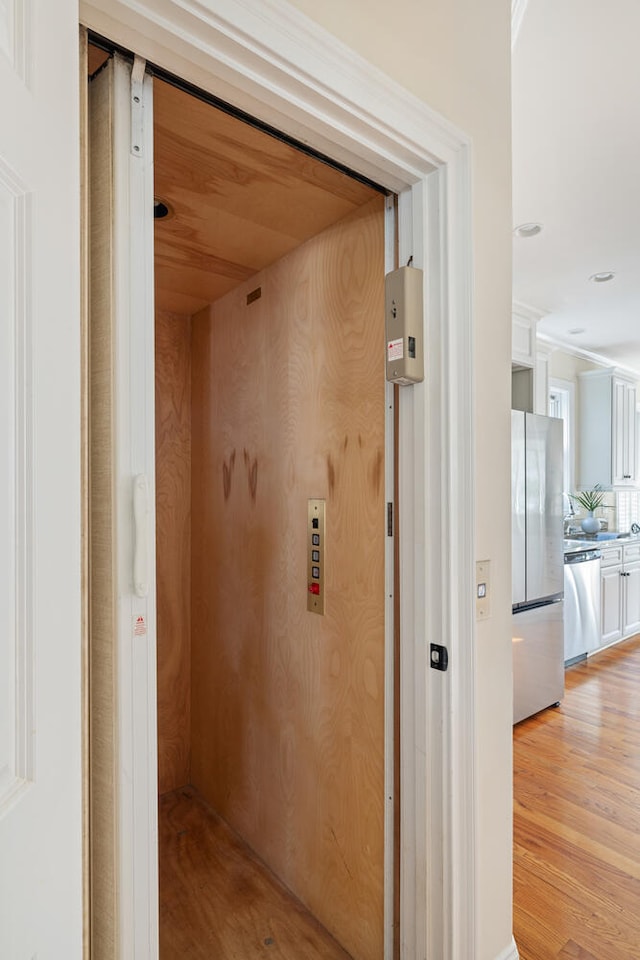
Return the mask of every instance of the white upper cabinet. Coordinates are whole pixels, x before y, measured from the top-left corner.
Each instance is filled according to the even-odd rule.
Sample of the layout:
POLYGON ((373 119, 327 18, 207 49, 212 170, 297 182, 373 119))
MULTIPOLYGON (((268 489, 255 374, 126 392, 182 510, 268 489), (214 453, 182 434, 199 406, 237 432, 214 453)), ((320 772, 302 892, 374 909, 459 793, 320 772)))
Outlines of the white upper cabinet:
POLYGON ((549 357, 552 349, 539 343, 536 334, 538 321, 542 315, 530 308, 514 302, 512 306, 512 409, 546 415, 548 411, 547 406, 549 357))
POLYGON ((536 351, 536 320, 514 311, 512 318, 512 359, 514 363, 532 367, 535 365, 536 351))
POLYGON ((624 486, 635 485, 637 481, 636 470, 636 431, 635 427, 636 407, 636 383, 613 376, 612 381, 612 421, 613 425, 612 446, 612 458, 613 486, 624 486))
POLYGON ((579 374, 579 456, 578 487, 591 488, 597 483, 608 489, 627 489, 636 487, 638 482, 636 464, 636 381, 611 368, 579 374))

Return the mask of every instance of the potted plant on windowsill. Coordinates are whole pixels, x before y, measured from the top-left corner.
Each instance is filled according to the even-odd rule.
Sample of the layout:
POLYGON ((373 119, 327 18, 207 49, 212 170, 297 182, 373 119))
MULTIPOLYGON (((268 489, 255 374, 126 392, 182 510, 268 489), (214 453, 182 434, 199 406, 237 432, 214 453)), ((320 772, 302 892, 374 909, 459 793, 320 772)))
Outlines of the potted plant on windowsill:
POLYGON ((584 532, 590 534, 596 534, 600 528, 600 523, 598 519, 594 517, 594 511, 602 504, 605 494, 600 484, 596 484, 592 490, 584 491, 574 494, 570 494, 572 501, 580 505, 583 509, 587 511, 587 516, 581 521, 581 525, 584 532))

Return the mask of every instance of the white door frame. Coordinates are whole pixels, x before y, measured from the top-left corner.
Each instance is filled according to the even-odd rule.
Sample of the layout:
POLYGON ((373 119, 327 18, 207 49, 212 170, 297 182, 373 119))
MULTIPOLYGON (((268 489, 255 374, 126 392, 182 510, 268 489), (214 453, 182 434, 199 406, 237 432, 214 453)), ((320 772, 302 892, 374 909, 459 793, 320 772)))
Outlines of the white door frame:
MULTIPOLYGON (((470 155, 469 139, 407 91, 282 0, 80 0, 80 17, 84 25, 399 193, 400 260, 425 269, 425 383, 401 389, 399 439, 401 679, 401 943, 404 960, 471 960, 475 957, 476 835, 473 573, 474 543, 474 461, 470 155), (449 652, 449 671, 429 670, 429 641, 445 644, 449 652)), ((127 843, 124 829, 121 855, 132 860, 141 850, 127 843)), ((155 675, 146 677, 148 689, 155 688, 155 675)))

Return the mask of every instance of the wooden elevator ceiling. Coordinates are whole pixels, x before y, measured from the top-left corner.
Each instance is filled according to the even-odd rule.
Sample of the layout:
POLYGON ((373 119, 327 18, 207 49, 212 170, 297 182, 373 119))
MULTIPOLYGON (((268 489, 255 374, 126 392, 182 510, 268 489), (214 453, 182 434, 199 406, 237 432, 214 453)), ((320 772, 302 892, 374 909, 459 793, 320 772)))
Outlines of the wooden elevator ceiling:
POLYGON ((377 191, 286 143, 156 78, 154 84, 155 195, 172 209, 170 217, 155 222, 156 303, 159 308, 183 314, 193 314, 375 196, 377 191))
MULTIPOLYGON (((154 137, 155 195, 171 209, 170 217, 155 221, 155 288, 157 308, 190 316, 377 195, 375 189, 267 133, 155 77, 154 82, 154 137)), ((89 44, 89 76, 96 72, 110 55, 89 44)))

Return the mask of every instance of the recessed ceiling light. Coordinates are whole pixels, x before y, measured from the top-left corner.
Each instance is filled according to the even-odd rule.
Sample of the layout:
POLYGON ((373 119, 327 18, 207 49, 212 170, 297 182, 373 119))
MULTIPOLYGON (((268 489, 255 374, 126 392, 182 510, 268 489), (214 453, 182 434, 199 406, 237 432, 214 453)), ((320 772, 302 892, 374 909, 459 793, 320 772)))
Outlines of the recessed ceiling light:
POLYGON ((513 231, 515 235, 521 238, 530 238, 539 234, 543 228, 542 224, 535 222, 528 222, 518 225, 513 231))
POLYGON ((173 214, 172 208, 164 201, 157 197, 154 200, 154 219, 163 219, 168 217, 173 214))
POLYGON ((585 328, 581 327, 575 327, 577 328, 573 328, 569 329, 568 333, 571 335, 576 335, 581 334, 585 332, 585 328))
POLYGON ((603 283, 611 281, 615 277, 615 273, 611 271, 606 271, 604 272, 596 273, 590 276, 590 280, 596 283, 603 283))

